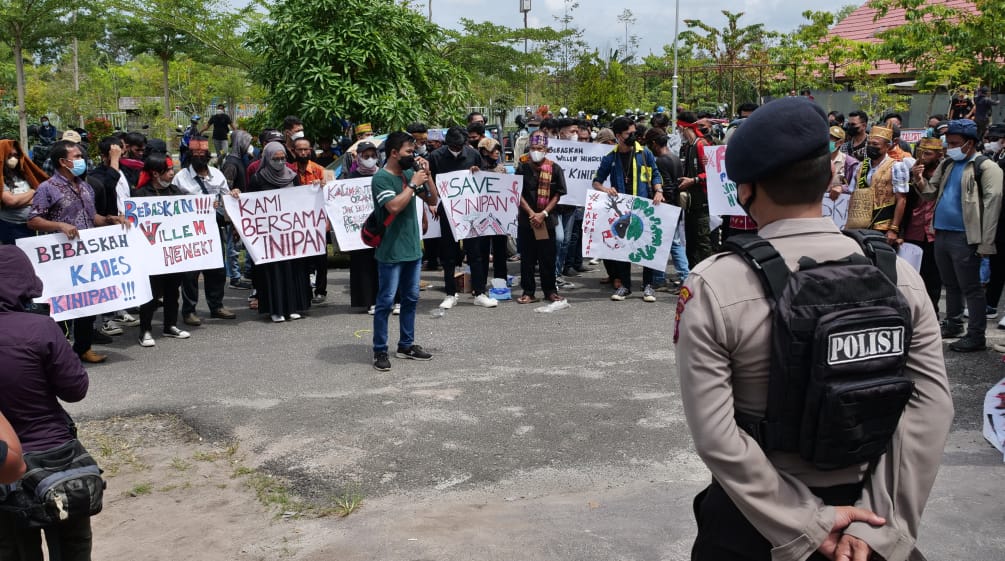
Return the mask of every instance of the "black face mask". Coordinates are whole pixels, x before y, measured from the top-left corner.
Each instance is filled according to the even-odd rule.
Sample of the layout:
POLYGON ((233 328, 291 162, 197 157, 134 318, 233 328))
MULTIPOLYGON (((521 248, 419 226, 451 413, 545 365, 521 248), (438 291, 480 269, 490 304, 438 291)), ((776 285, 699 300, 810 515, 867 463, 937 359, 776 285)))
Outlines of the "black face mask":
POLYGON ((411 156, 403 156, 398 159, 399 167, 403 170, 412 169, 415 163, 415 157, 410 155, 411 156))
POLYGON ((633 132, 624 140, 624 144, 628 146, 634 146, 637 140, 637 133, 633 132))
POLYGON ((209 156, 193 156, 191 159, 191 164, 194 169, 201 171, 208 169, 209 156))
POLYGON ((737 201, 741 207, 749 217, 753 220, 750 210, 753 203, 755 199, 756 193, 756 184, 751 184, 751 193, 749 197, 744 201, 737 201))
POLYGON ((879 148, 871 146, 866 146, 866 155, 871 159, 878 159, 882 155, 879 148))

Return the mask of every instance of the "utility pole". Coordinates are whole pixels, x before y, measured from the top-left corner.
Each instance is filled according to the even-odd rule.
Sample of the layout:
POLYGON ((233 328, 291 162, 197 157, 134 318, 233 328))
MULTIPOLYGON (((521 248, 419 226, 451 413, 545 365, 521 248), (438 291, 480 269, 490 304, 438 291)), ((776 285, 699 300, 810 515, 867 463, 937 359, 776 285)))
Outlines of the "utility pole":
POLYGON ((674 48, 673 46, 674 57, 672 83, 672 98, 671 117, 670 121, 671 125, 671 132, 676 131, 676 123, 678 99, 678 34, 679 12, 679 0, 676 0, 675 22, 674 29, 674 48))
MULTIPOLYGON (((523 13, 525 34, 524 47, 525 61, 528 54, 528 39, 527 35, 528 31, 528 15, 531 9, 531 0, 520 0, 520 11, 523 13)), ((526 74, 526 84, 525 105, 529 107, 529 87, 530 83, 529 68, 526 74)))
POLYGON ((428 0, 428 5, 427 3, 428 9, 428 21, 432 23, 432 6, 433 0, 428 0))

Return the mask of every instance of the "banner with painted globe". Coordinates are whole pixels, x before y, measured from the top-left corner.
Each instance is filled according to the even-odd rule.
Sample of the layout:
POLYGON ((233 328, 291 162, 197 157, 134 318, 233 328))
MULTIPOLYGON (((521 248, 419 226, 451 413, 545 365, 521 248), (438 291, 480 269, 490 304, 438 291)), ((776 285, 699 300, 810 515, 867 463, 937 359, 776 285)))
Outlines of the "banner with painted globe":
POLYGON ((592 190, 587 193, 584 215, 582 240, 584 257, 608 259, 629 262, 659 270, 665 269, 669 260, 671 244, 681 215, 681 208, 665 203, 656 206, 649 199, 622 194, 614 196, 600 191, 592 190))

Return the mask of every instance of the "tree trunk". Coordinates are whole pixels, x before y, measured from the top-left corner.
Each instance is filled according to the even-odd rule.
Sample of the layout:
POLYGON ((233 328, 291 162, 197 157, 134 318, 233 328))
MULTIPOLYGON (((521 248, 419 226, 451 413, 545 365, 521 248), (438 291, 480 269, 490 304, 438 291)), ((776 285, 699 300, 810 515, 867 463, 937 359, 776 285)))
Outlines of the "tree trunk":
POLYGON ((22 38, 21 36, 20 29, 16 29, 13 47, 13 55, 15 60, 16 72, 16 84, 17 112, 19 124, 19 136, 21 145, 23 149, 28 149, 27 126, 27 117, 25 105, 25 97, 26 97, 22 38))
POLYGON ((163 93, 163 118, 166 120, 170 120, 171 114, 169 96, 169 60, 166 56, 161 56, 162 67, 163 93))
MULTIPOLYGON (((79 104, 80 81, 79 70, 79 40, 75 37, 73 40, 73 77, 75 98, 75 102, 79 104)), ((77 114, 78 125, 80 128, 84 128, 84 119, 82 109, 77 105, 78 116, 77 114)))

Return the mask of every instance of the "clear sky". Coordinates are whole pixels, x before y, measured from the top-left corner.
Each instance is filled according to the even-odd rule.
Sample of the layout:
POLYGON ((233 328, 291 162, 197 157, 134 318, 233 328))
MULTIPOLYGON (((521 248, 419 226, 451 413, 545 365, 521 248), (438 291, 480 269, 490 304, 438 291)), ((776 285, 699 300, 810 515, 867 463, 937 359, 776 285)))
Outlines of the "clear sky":
MULTIPOLYGON (((573 26, 585 30, 584 39, 592 46, 604 51, 617 47, 624 42, 625 25, 616 18, 627 8, 632 11, 637 22, 629 28, 629 34, 638 36, 640 45, 636 54, 662 53, 663 44, 672 44, 675 12, 675 0, 635 0, 631 2, 614 2, 598 0, 578 0, 579 7, 573 11, 573 26)), ((720 11, 744 12, 740 25, 764 23, 767 29, 785 32, 792 30, 805 21, 800 14, 807 9, 836 12, 844 5, 863 3, 852 0, 816 0, 809 2, 802 0, 680 0, 680 19, 699 19, 716 26, 724 26, 726 21, 720 11)), ((519 10, 520 0, 414 0, 413 7, 427 14, 428 1, 432 1, 432 20, 443 27, 456 28, 460 17, 512 27, 523 26, 523 18, 519 10)), ((559 29, 561 25, 555 18, 564 15, 565 0, 531 0, 531 10, 528 20, 529 27, 551 26, 559 29)), ((682 21, 679 30, 687 29, 682 21)))

